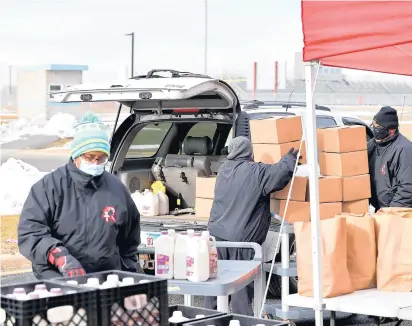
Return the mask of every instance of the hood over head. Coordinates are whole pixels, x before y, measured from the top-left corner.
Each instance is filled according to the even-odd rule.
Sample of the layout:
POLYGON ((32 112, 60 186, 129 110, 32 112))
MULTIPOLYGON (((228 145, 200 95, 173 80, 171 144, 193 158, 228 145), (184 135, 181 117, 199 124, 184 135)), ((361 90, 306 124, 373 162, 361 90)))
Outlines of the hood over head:
POLYGON ((251 161, 253 158, 253 152, 252 145, 251 141, 247 138, 243 136, 239 136, 232 139, 228 147, 228 154, 227 159, 230 160, 246 160, 251 161))

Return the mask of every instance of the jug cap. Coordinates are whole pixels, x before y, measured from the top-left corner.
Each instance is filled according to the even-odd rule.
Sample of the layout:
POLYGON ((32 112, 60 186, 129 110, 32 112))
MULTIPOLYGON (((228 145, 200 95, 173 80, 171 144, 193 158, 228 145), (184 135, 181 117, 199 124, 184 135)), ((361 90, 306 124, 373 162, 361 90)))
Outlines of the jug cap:
POLYGON ((175 311, 174 311, 172 316, 175 317, 183 317, 182 311, 177 310, 175 311))

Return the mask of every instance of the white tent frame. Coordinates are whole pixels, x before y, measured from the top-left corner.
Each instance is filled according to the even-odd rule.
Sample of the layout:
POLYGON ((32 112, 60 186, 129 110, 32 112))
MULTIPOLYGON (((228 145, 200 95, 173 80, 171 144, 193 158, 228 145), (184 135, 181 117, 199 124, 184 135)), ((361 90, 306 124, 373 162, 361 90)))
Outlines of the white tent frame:
POLYGON ((306 134, 306 152, 309 171, 310 208, 311 220, 312 248, 313 282, 314 305, 315 315, 315 322, 317 326, 323 326, 323 309, 324 309, 322 293, 322 264, 321 249, 320 226, 319 190, 319 179, 318 160, 317 141, 315 100, 314 93, 315 81, 315 76, 317 61, 305 62, 306 108, 305 120, 306 134))

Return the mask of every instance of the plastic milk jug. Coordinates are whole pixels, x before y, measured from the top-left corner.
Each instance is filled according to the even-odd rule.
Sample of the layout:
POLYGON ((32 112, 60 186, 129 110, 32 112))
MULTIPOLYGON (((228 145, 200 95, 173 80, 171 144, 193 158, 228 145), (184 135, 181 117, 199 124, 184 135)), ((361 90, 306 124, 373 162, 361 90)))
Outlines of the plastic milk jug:
POLYGON ((172 317, 169 318, 169 323, 180 323, 188 320, 188 318, 184 317, 182 313, 183 312, 176 310, 178 311, 174 311, 172 317))
POLYGON ((188 251, 186 263, 187 271, 187 279, 192 282, 203 282, 208 280, 210 275, 209 268, 209 250, 208 241, 202 238, 200 234, 194 234, 196 235, 189 240, 188 251))
POLYGON ((142 197, 140 208, 140 214, 143 216, 155 216, 159 215, 159 199, 157 195, 155 195, 151 190, 147 191, 145 190, 142 197))
POLYGON ((169 213, 169 199, 167 195, 162 191, 161 191, 157 194, 159 201, 159 215, 168 215, 169 213))
POLYGON ((143 193, 142 193, 138 190, 136 191, 132 194, 131 195, 132 198, 136 206, 140 213, 140 208, 143 197, 143 193))
MULTIPOLYGON (((185 279, 187 278, 186 273, 186 260, 188 241, 188 232, 183 231, 178 235, 177 236, 175 241, 174 262, 174 278, 177 279, 185 279)), ((192 234, 193 235, 194 231, 192 234)))
POLYGON ((209 278, 215 278, 217 277, 218 265, 218 256, 217 252, 216 241, 214 237, 210 235, 209 231, 203 231, 202 234, 202 238, 206 240, 208 242, 209 252, 209 269, 210 273, 209 278))
POLYGON ((156 239, 154 243, 155 249, 155 272, 156 276, 159 276, 168 279, 172 279, 174 270, 173 266, 174 260, 174 239, 170 236, 169 236, 167 231, 162 231, 160 237, 156 239))

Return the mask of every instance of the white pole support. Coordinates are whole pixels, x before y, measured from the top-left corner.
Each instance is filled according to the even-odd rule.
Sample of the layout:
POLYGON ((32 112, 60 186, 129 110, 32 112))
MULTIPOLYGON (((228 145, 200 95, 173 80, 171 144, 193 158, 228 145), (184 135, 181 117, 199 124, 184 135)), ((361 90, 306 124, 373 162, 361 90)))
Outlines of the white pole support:
POLYGON ((314 305, 316 326, 323 326, 322 278, 321 251, 320 224, 319 191, 318 157, 317 144, 316 119, 316 114, 314 96, 315 72, 316 62, 309 62, 305 64, 306 103, 305 125, 306 131, 306 152, 309 170, 310 211, 311 217, 312 251, 313 279, 313 283, 314 305))

